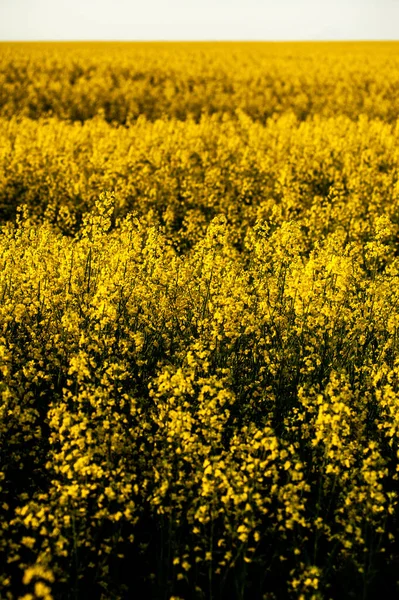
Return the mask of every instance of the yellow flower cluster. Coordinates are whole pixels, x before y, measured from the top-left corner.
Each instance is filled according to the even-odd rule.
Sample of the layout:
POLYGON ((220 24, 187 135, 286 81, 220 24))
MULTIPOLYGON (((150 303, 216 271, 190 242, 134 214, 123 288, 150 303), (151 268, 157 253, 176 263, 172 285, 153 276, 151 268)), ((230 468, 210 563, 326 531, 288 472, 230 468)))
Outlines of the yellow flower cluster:
POLYGON ((5 599, 130 598, 140 589, 143 598, 310 599, 395 596, 397 583, 399 449, 399 131, 394 93, 399 82, 395 44, 313 45, 6 45, 0 60, 0 596, 5 599))
MULTIPOLYGON (((80 124, 50 119, 0 118, 0 216, 4 219, 14 218, 20 203, 27 204, 31 216, 45 217, 67 234, 78 231, 84 213, 91 208, 104 190, 113 190, 116 197, 115 218, 133 211, 150 223, 162 226, 179 249, 184 250, 203 238, 207 225, 219 214, 225 215, 229 222, 234 243, 241 247, 248 231, 257 221, 286 227, 287 239, 292 239, 291 222, 299 226, 306 248, 312 247, 315 241, 339 229, 352 239, 368 240, 378 219, 381 243, 396 231, 399 196, 397 177, 399 130, 397 125, 361 116, 356 121, 344 116, 300 122, 292 113, 270 119, 264 126, 256 122, 239 110, 232 116, 203 116, 200 121, 168 119, 152 122, 141 118, 127 127, 112 126, 99 117, 80 124)), ((369 264, 380 260, 366 245, 369 264)))
POLYGON ((399 113, 396 99, 399 89, 397 44, 393 43, 235 43, 64 43, 0 43, 0 114, 8 117, 19 115, 35 118, 51 115, 63 119, 83 121, 101 113, 107 121, 125 124, 141 115, 153 120, 167 116, 185 120, 189 115, 197 119, 203 114, 232 114, 238 107, 255 119, 263 121, 272 115, 292 111, 301 119, 318 114, 325 116, 343 114, 356 118, 360 112, 372 117, 395 121, 399 113))

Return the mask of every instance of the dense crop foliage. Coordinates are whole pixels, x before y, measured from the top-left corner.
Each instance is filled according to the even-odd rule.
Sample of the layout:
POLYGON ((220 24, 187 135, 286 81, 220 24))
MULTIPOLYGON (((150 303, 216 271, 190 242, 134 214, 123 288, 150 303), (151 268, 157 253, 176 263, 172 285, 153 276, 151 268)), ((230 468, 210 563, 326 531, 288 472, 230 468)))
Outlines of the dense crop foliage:
POLYGON ((191 115, 197 120, 202 114, 234 114, 236 109, 243 109, 252 119, 264 122, 270 116, 291 110, 301 119, 314 115, 329 116, 343 114, 356 119, 359 113, 395 122, 399 114, 399 60, 396 43, 288 44, 265 43, 175 44, 166 43, 146 44, 34 44, 0 44, 0 115, 10 117, 17 114, 36 119, 46 115, 66 119, 83 121, 101 113, 107 121, 123 124, 143 115, 152 120, 166 116, 184 119, 191 115))
POLYGON ((397 593, 399 498, 399 138, 398 111, 399 67, 395 44, 292 45, 8 45, 1 46, 0 63, 0 500, 0 597, 8 600, 118 598, 191 599, 324 599, 394 597, 397 593))

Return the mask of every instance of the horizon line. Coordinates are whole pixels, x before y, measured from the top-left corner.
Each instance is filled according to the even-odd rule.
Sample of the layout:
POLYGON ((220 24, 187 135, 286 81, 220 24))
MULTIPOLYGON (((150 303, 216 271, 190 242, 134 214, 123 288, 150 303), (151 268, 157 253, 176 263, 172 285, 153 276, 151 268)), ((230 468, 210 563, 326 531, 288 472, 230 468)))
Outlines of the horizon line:
POLYGON ((162 39, 68 39, 70 38, 56 39, 47 38, 45 39, 0 39, 0 43, 398 43, 399 39, 371 38, 325 39, 295 39, 291 38, 281 39, 223 39, 217 38, 213 39, 172 39, 168 38, 162 39))

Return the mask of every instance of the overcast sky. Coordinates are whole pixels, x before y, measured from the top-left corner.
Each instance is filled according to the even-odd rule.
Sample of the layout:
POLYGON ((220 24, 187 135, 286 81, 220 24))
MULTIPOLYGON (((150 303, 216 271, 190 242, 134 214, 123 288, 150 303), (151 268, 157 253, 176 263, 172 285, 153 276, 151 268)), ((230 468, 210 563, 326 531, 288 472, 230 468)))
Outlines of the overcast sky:
POLYGON ((232 40, 331 40, 335 39, 358 40, 399 40, 399 0, 0 0, 0 40, 232 40))

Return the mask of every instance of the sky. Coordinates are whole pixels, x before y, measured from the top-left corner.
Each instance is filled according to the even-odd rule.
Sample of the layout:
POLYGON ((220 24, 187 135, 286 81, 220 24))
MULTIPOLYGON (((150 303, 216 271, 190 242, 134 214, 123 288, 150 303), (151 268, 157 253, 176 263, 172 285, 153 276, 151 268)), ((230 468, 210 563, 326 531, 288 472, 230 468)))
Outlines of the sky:
POLYGON ((17 40, 237 40, 399 40, 399 0, 0 0, 0 41, 17 40))

